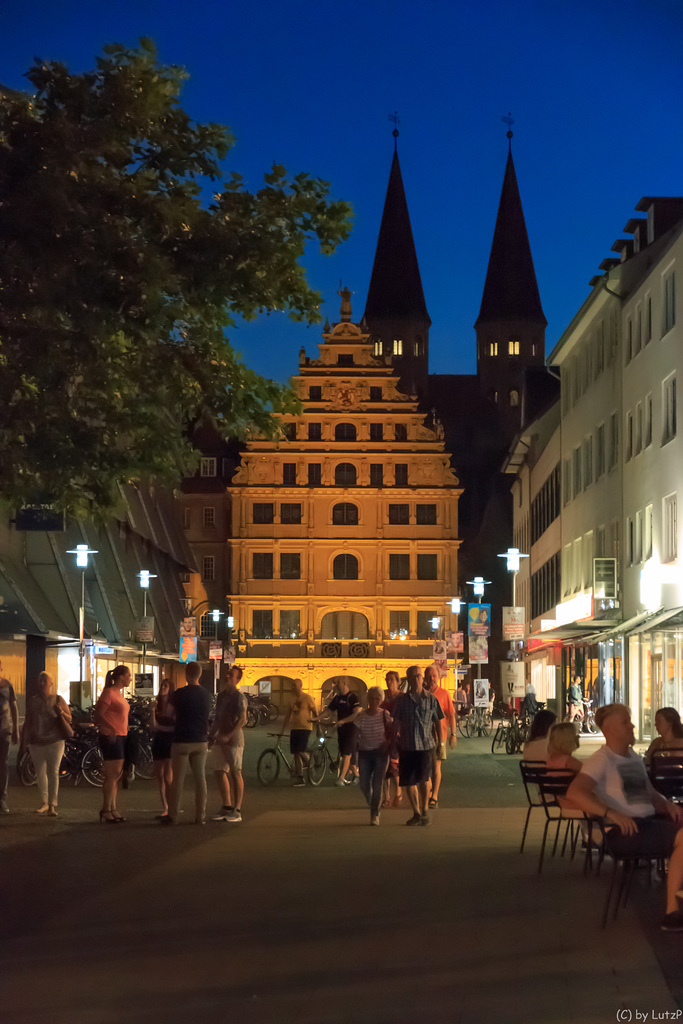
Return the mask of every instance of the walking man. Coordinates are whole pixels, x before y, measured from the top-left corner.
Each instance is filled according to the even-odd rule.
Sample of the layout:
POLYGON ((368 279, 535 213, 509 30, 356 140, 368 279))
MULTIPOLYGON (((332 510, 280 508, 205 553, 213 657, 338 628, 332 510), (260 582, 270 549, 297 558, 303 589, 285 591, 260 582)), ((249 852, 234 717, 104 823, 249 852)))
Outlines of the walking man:
POLYGON ((248 700, 238 689, 243 673, 240 667, 232 665, 228 671, 224 687, 217 700, 216 715, 210 735, 212 745, 212 765, 223 809, 211 820, 238 823, 242 821, 241 811, 244 792, 244 783, 242 770, 244 746, 243 728, 246 723, 248 700))
POLYGON ((438 670, 435 665, 430 665, 425 669, 424 678, 424 687, 439 703, 444 717, 440 720, 440 738, 435 748, 431 779, 432 787, 429 803, 429 809, 437 807, 442 775, 442 762, 447 758, 447 745, 452 748, 456 742, 456 717, 453 703, 447 690, 439 684, 438 670))
MULTIPOLYGON (((335 684, 337 692, 328 705, 328 709, 337 713, 337 735, 340 760, 340 770, 336 785, 343 786, 347 784, 346 776, 352 761, 357 756, 359 734, 355 721, 362 710, 359 698, 350 690, 347 677, 341 675, 335 684)), ((354 762, 353 767, 353 781, 358 782, 358 769, 354 762)))
POLYGON ((308 769, 309 762, 308 745, 311 734, 313 721, 317 721, 317 710, 314 700, 310 695, 303 692, 303 681, 297 677, 294 681, 294 693, 288 706, 283 724, 283 734, 288 725, 290 726, 290 751, 293 756, 295 769, 294 787, 306 786, 304 771, 308 769))
POLYGON ((444 716, 437 699, 424 689, 422 669, 415 664, 407 669, 408 692, 397 696, 393 704, 392 714, 397 732, 399 755, 399 783, 407 792, 414 815, 405 823, 409 826, 419 825, 427 826, 431 823, 428 811, 429 783, 433 753, 441 733, 440 721, 444 716))
POLYGON ((169 697, 169 709, 175 717, 174 741, 171 748, 171 758, 173 775, 169 803, 169 812, 160 819, 162 825, 174 825, 178 823, 183 786, 188 763, 193 774, 195 790, 195 824, 205 825, 207 792, 205 770, 208 747, 208 728, 211 700, 209 692, 200 685, 202 670, 199 663, 191 662, 186 665, 185 671, 187 686, 178 689, 169 697))

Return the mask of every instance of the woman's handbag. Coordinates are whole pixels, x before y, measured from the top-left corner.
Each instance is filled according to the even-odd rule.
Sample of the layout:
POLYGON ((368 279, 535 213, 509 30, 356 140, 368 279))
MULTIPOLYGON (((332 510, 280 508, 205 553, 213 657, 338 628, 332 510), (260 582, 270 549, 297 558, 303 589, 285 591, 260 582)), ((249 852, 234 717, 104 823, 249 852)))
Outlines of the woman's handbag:
POLYGON ((56 716, 59 728, 62 733, 65 740, 71 739, 74 735, 74 731, 69 721, 65 718, 61 709, 58 703, 55 706, 56 716))

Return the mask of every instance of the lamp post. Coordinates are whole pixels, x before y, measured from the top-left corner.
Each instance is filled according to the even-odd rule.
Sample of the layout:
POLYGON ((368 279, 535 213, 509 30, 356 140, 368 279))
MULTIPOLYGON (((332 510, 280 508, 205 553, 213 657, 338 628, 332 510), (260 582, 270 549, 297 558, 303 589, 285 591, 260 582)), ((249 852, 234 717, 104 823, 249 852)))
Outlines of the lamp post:
POLYGON ((99 552, 89 548, 88 544, 78 544, 75 549, 70 549, 66 552, 76 556, 76 563, 77 567, 81 568, 81 598, 79 610, 79 661, 80 665, 79 674, 79 681, 81 685, 84 680, 84 665, 85 649, 84 626, 85 582, 85 575, 88 564, 88 557, 99 552))
POLYGON ((520 567, 520 559, 529 557, 529 555, 521 553, 518 548, 508 548, 506 552, 498 555, 497 557, 506 559, 506 568, 512 575, 512 605, 516 607, 516 577, 520 567))
MULTIPOLYGON (((474 594, 479 604, 481 605, 486 585, 490 585, 491 581, 486 581, 482 576, 475 576, 473 580, 467 581, 467 584, 472 586, 474 594)), ((477 662, 477 679, 481 679, 481 662, 477 662)), ((474 693, 473 695, 473 704, 474 702, 474 693)))
MULTIPOLYGON (((157 578, 156 574, 151 573, 147 570, 139 570, 138 577, 140 582, 140 586, 143 592, 143 619, 147 618, 147 595, 149 588, 151 578, 157 578)), ((146 660, 146 640, 143 639, 142 646, 142 674, 145 674, 146 660)), ((146 624, 143 623, 143 627, 146 631, 146 624)), ((145 633, 142 634, 144 638, 145 633)))
MULTIPOLYGON (((214 695, 216 694, 220 668, 220 664, 219 659, 213 659, 214 665, 214 695)), ((224 613, 218 609, 215 608, 211 610, 212 621, 216 624, 216 637, 218 634, 218 625, 220 618, 224 613)))

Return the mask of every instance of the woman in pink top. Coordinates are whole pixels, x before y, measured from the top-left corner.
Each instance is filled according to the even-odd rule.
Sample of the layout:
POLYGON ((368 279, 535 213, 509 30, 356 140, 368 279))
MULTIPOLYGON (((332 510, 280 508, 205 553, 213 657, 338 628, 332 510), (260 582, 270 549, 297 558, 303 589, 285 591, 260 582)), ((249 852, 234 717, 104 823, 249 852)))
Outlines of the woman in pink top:
POLYGON ((130 685, 131 675, 130 670, 124 665, 118 665, 115 669, 107 673, 104 689, 95 707, 95 720, 99 733, 99 742, 104 764, 103 806, 100 812, 100 822, 117 823, 126 820, 116 810, 118 783, 123 770, 125 741, 128 731, 128 718, 129 706, 122 694, 123 689, 130 685))

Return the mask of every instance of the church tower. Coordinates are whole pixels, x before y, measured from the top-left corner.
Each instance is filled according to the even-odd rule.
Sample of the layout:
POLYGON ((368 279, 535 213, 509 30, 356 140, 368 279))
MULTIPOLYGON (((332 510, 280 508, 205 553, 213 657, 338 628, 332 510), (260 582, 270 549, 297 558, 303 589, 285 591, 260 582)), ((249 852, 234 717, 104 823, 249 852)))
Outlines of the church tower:
MULTIPOLYGON (((545 361, 545 331, 547 321, 543 313, 512 155, 510 142, 508 156, 480 310, 475 326, 477 345, 477 371, 481 393, 496 403, 502 431, 509 442, 519 429, 523 371, 529 366, 542 366, 545 361)), ((512 132, 508 130, 508 140, 512 139, 512 132)))
POLYGON ((398 132, 394 129, 395 147, 363 321, 375 340, 375 354, 390 360, 401 379, 402 389, 408 394, 423 396, 426 390, 428 371, 428 338, 431 322, 426 306, 396 145, 398 132))

